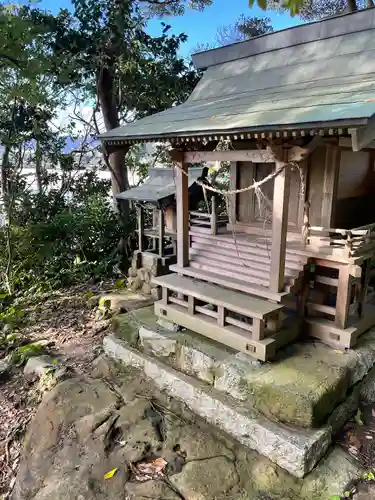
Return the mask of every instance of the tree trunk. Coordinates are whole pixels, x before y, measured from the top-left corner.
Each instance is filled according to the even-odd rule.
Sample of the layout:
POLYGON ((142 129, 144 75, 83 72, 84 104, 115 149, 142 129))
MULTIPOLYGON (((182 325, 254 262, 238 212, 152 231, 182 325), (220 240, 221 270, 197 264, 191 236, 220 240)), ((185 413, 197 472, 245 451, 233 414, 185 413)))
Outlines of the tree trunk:
POLYGON ((42 155, 40 145, 40 140, 38 137, 36 140, 35 162, 35 169, 37 188, 38 193, 41 194, 42 192, 42 155))
POLYGON ((4 203, 4 198, 7 194, 9 191, 9 184, 8 186, 9 178, 9 161, 10 147, 9 145, 5 145, 5 146, 2 159, 1 168, 1 193, 3 201, 4 203))
POLYGON ((347 0, 347 4, 346 11, 349 12, 353 12, 357 10, 357 7, 356 0, 347 0))
MULTIPOLYGON (((116 90, 114 80, 114 70, 110 68, 102 68, 97 76, 97 86, 98 98, 103 116, 106 131, 109 131, 119 126, 119 118, 117 106, 116 90)), ((114 205, 121 211, 123 215, 127 215, 129 210, 129 202, 122 202, 120 207, 115 197, 119 193, 129 188, 127 169, 125 162, 125 158, 126 150, 122 149, 108 153, 108 161, 111 174, 112 193, 115 201, 114 205)))

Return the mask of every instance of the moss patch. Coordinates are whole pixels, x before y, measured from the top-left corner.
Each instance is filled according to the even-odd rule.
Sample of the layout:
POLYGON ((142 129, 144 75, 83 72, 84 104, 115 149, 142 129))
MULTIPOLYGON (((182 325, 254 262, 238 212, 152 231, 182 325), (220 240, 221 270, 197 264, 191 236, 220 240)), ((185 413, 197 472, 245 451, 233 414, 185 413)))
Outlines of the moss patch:
POLYGON ((132 347, 137 346, 139 334, 139 329, 142 325, 148 328, 153 328, 156 323, 156 317, 154 313, 154 306, 146 307, 124 314, 119 314, 113 317, 112 322, 112 328, 115 335, 129 343, 132 347))
POLYGON ((350 385, 351 368, 353 367, 352 359, 344 354, 340 354, 317 344, 293 346, 293 352, 277 362, 253 374, 247 378, 247 382, 253 404, 255 408, 271 419, 303 427, 318 427, 324 423, 327 417, 344 398, 350 385))

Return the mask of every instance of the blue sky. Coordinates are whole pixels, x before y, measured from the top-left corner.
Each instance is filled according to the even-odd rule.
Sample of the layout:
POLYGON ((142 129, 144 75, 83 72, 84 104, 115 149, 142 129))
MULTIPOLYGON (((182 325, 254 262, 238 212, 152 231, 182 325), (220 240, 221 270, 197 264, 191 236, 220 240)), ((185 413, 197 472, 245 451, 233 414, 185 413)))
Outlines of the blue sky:
MULTIPOLYGON (((156 36, 161 33, 161 26, 160 22, 164 21, 172 26, 170 32, 177 34, 183 32, 188 35, 188 40, 181 49, 182 55, 188 56, 197 45, 207 43, 213 42, 215 34, 218 28, 235 22, 238 17, 242 14, 259 17, 267 16, 271 18, 274 29, 278 30, 294 26, 301 21, 297 18, 293 18, 287 14, 281 14, 271 11, 266 13, 257 7, 248 8, 248 0, 213 0, 213 5, 200 12, 188 8, 183 16, 161 19, 153 19, 149 24, 149 33, 156 36)), ((45 8, 56 12, 60 7, 65 8, 69 8, 70 4, 69 0, 41 0, 40 5, 45 8)))
MULTIPOLYGON (((293 26, 301 22, 298 18, 293 18, 288 14, 281 14, 273 11, 265 12, 258 7, 248 8, 248 0, 213 0, 213 4, 201 12, 188 9, 183 16, 167 18, 165 21, 172 26, 171 32, 176 33, 185 32, 188 36, 188 40, 183 49, 184 55, 188 54, 199 44, 201 44, 213 42, 217 29, 222 26, 234 23, 241 14, 248 16, 261 17, 267 16, 271 18, 274 29, 279 30, 293 26)), ((154 19, 149 24, 149 32, 154 35, 160 34, 160 20, 154 19)))

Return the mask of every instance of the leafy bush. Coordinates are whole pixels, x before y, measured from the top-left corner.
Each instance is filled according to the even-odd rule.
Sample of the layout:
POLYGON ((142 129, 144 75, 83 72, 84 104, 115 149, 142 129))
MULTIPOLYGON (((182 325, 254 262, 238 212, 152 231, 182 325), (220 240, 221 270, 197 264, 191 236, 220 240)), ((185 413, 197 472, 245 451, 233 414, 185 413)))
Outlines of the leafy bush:
POLYGON ((12 251, 12 285, 16 293, 38 292, 47 289, 53 289, 90 280, 98 280, 113 275, 115 265, 119 263, 119 259, 127 258, 122 248, 119 253, 119 240, 134 231, 134 216, 125 222, 114 212, 109 202, 107 186, 91 176, 91 177, 74 185, 70 195, 59 197, 58 193, 53 191, 40 195, 25 193, 22 202, 16 205, 11 227, 3 226, 0 231, 0 269, 4 276, 8 258, 7 239, 10 238, 12 251))

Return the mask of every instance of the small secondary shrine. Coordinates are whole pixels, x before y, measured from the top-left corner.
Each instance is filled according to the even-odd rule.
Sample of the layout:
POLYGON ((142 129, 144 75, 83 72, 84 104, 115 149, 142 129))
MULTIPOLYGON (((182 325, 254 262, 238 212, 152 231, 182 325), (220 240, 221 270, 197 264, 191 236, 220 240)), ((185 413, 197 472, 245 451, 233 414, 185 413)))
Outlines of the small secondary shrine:
POLYGON ((175 164, 177 264, 169 266, 172 273, 155 279, 163 291, 162 300, 155 304, 156 315, 262 360, 272 359, 277 349, 296 339, 303 331, 336 348, 352 348, 360 335, 375 323, 375 307, 370 304, 371 288, 371 264, 375 251, 375 8, 331 18, 193 55, 194 66, 206 72, 187 101, 183 104, 103 134, 101 138, 110 153, 137 142, 168 141, 172 146, 171 156, 175 164), (215 217, 209 219, 209 225, 200 223, 199 211, 189 215, 189 165, 209 161, 228 161, 231 166, 228 224, 217 224, 215 217), (254 185, 267 177, 268 181, 254 189, 254 185), (226 151, 221 148, 223 143, 231 144, 226 151))

